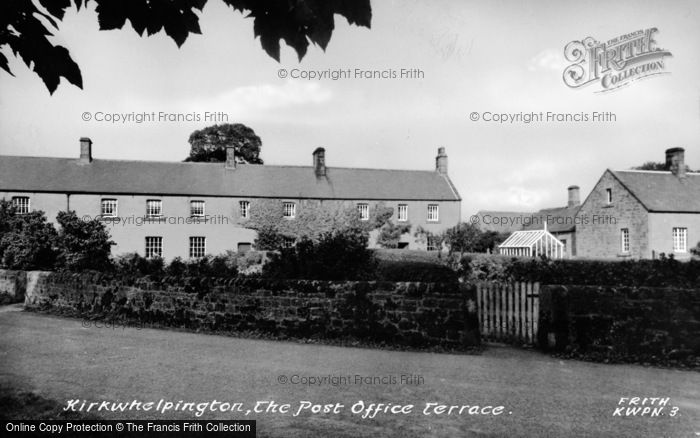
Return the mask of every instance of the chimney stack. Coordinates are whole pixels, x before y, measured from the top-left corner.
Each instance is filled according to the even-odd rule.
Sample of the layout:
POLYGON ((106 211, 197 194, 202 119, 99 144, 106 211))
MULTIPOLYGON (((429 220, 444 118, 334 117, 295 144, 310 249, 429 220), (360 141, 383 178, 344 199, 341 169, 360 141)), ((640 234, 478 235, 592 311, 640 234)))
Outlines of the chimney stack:
POLYGON ((568 187, 568 207, 572 207, 580 205, 580 190, 579 186, 575 185, 573 185, 568 187))
POLYGON ((235 147, 232 145, 227 145, 226 148, 226 154, 225 169, 235 169, 236 167, 235 152, 235 147))
POLYGON ((92 160, 92 156, 91 152, 92 146, 92 142, 90 138, 85 137, 81 137, 79 141, 80 141, 80 163, 90 163, 92 160))
POLYGON ((686 178, 686 167, 684 159, 684 149, 680 147, 670 148, 665 151, 666 157, 666 167, 670 170, 672 174, 680 178, 686 178))
POLYGON ((314 170, 316 177, 326 177, 325 153, 325 149, 319 146, 313 153, 313 164, 314 170))
POLYGON ((447 175, 448 169, 448 165, 447 156, 445 152, 445 147, 438 147, 438 154, 436 157, 436 172, 441 173, 439 174, 447 175))

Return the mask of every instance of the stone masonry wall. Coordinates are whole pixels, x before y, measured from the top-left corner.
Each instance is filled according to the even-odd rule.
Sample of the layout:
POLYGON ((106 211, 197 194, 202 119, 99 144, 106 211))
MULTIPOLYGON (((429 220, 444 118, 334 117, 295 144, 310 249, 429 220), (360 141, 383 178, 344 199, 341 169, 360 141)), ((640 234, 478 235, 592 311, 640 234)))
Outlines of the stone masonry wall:
POLYGON ((280 337, 335 339, 358 339, 376 343, 417 347, 441 346, 458 349, 479 345, 479 339, 474 290, 456 283, 332 282, 321 281, 256 279, 232 280, 204 278, 166 279, 159 281, 118 279, 98 274, 41 273, 32 291, 27 293, 25 307, 100 318, 133 321, 208 331, 258 332, 280 337))
POLYGON ((700 361, 700 289, 636 287, 546 285, 540 288, 540 321, 539 334, 540 344, 576 356, 598 360, 661 363, 686 362, 690 365, 700 361))
POLYGON ((577 215, 576 238, 576 251, 578 257, 597 258, 652 258, 648 244, 649 238, 648 213, 638 200, 631 195, 610 172, 606 171, 583 204, 577 215), (621 254, 621 228, 629 228, 630 250, 628 254, 621 254), (608 204, 606 189, 612 189, 612 203, 608 204))
POLYGON ((26 272, 22 271, 6 270, 0 270, 0 304, 21 303, 24 299, 24 295, 26 288, 27 277, 26 272))

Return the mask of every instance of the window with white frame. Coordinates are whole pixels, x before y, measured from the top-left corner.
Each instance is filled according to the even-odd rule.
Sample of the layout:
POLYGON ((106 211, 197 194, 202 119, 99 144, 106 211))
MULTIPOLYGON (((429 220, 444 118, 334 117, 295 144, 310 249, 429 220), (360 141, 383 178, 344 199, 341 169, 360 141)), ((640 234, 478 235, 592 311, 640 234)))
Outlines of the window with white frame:
POLYGON ((606 203, 608 204, 612 204, 613 199, 612 196, 612 190, 611 188, 607 188, 606 191, 606 203))
POLYGON ((294 247, 295 243, 296 243, 296 239, 293 237, 284 236, 282 239, 282 247, 285 248, 290 248, 294 247))
POLYGON ((149 217, 158 217, 162 215, 162 200, 151 199, 146 201, 146 215, 149 217))
POLYGON ((296 204, 293 202, 284 202, 283 205, 283 214, 284 218, 289 218, 287 219, 295 218, 296 214, 296 204))
POLYGON ((189 238, 189 258, 200 258, 205 256, 206 252, 206 238, 202 236, 193 236, 189 238))
POLYGON ((192 200, 190 203, 190 216, 195 217, 204 217, 205 213, 205 201, 201 200, 192 200))
POLYGON ((687 228, 673 227, 673 251, 683 253, 687 252, 687 228))
POLYGON ((248 201, 239 201, 239 205, 240 217, 243 218, 248 218, 250 213, 250 202, 248 201))
POLYGON ((116 217, 118 213, 117 212, 117 199, 101 199, 101 217, 116 217))
POLYGON ((145 239, 145 258, 162 258, 162 236, 147 236, 145 239))
POLYGON ((621 231, 620 243, 621 245, 621 252, 624 253, 629 253, 630 249, 630 240, 629 229, 627 228, 622 228, 621 231))
POLYGON ((398 212, 397 217, 398 221, 403 222, 407 221, 408 219, 408 205, 406 204, 399 204, 398 207, 398 212))
POLYGON ((357 209, 359 213, 360 217, 360 220, 364 221, 368 221, 369 219, 369 207, 367 203, 358 203, 357 205, 357 209))
POLYGON ((14 207, 17 214, 26 214, 30 212, 30 198, 26 196, 16 196, 11 198, 13 208, 14 207))
POLYGON ((427 221, 430 222, 438 222, 439 220, 439 206, 436 204, 429 204, 427 210, 427 221))

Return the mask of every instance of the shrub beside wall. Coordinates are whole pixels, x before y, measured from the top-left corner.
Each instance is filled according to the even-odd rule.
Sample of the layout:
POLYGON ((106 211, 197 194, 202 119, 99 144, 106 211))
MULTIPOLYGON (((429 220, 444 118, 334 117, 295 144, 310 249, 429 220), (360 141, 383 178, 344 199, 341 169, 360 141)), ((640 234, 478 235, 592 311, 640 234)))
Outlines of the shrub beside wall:
POLYGON ((590 286, 573 286, 545 285, 540 288, 540 325, 539 336, 541 344, 575 357, 600 361, 623 362, 644 362, 662 364, 685 364, 691 366, 700 366, 700 292, 696 289, 640 287, 590 286))
POLYGON ((692 288, 700 286, 700 259, 683 262, 672 259, 614 261, 608 260, 550 260, 508 257, 499 255, 471 254, 462 257, 461 268, 463 277, 469 281, 512 281, 539 282, 543 284, 588 285, 643 287, 669 287, 692 288))
POLYGON ((121 279, 99 274, 44 273, 24 302, 27 307, 119 320, 129 320, 208 331, 255 332, 280 337, 356 340, 400 346, 421 347, 442 346, 448 348, 465 349, 479 344, 474 290, 451 283, 425 283, 403 282, 286 280, 262 279, 186 278, 167 277, 157 280, 125 278, 121 279))

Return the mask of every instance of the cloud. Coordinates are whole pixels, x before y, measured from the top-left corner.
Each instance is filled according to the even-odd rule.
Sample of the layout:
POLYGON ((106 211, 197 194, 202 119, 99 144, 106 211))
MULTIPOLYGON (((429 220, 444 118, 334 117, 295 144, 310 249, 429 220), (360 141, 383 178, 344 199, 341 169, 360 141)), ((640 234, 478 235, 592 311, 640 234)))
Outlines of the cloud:
POLYGON ((249 116, 253 113, 261 113, 282 108, 297 107, 324 103, 332 99, 333 93, 319 83, 315 82, 309 83, 289 80, 282 85, 264 84, 238 87, 210 98, 183 102, 182 105, 190 111, 204 111, 209 110, 222 111, 235 116, 240 115, 249 116))
POLYGON ((236 87, 209 96, 193 95, 180 97, 164 105, 162 97, 125 96, 119 108, 109 108, 115 112, 139 112, 164 111, 170 113, 180 113, 184 114, 209 112, 214 113, 218 112, 227 114, 231 118, 259 119, 267 117, 277 110, 285 109, 287 113, 297 113, 307 107, 323 104, 333 99, 333 92, 318 82, 288 81, 281 84, 272 84, 266 83, 236 87))
POLYGON ((542 51, 532 58, 530 60, 528 66, 528 71, 533 71, 552 70, 560 72, 564 70, 569 64, 566 60, 563 53, 563 48, 558 50, 556 49, 549 48, 542 51))
POLYGON ((533 211, 538 210, 543 203, 547 196, 546 190, 533 190, 518 186, 507 186, 509 187, 485 189, 477 193, 467 197, 465 205, 474 207, 475 210, 482 209, 504 211, 533 211))

